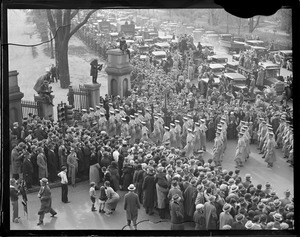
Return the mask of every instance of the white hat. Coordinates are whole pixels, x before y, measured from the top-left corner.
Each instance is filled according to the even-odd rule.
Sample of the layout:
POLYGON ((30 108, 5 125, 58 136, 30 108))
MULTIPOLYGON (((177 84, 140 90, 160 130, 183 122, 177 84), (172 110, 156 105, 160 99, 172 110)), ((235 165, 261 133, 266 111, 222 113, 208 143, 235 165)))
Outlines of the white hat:
POLYGON ((90 108, 90 111, 94 111, 94 108, 90 108))
POLYGON ((196 210, 198 210, 204 208, 204 205, 202 204, 197 204, 196 206, 196 210))
POLYGON ((136 189, 134 185, 135 184, 131 184, 128 186, 128 190, 133 191, 136 189))

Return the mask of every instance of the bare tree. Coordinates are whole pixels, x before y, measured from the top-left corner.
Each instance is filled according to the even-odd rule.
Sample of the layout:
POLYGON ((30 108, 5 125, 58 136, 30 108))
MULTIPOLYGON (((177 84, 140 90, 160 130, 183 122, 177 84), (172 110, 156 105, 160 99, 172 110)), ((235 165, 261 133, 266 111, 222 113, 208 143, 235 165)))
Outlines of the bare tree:
POLYGON ((254 30, 258 27, 260 19, 260 16, 257 16, 256 21, 255 23, 255 17, 250 18, 249 21, 249 33, 253 33, 254 30))
POLYGON ((93 13, 97 11, 97 9, 89 11, 81 22, 76 25, 72 28, 71 24, 71 20, 78 14, 79 10, 71 10, 69 9, 65 10, 61 9, 55 10, 47 9, 47 16, 51 31, 53 35, 56 35, 55 40, 55 48, 56 64, 58 68, 58 72, 60 83, 61 88, 67 88, 70 84, 70 80, 68 60, 68 44, 70 39, 88 20, 93 13))

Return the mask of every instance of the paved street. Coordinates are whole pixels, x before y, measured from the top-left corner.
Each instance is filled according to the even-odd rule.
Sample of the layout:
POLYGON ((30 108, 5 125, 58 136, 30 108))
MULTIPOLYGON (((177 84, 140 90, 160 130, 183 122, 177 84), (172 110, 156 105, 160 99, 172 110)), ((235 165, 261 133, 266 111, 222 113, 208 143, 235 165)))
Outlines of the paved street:
MULTIPOLYGON (((91 212, 91 204, 88 191, 89 187, 88 181, 77 184, 75 188, 69 187, 69 199, 72 203, 66 204, 61 203, 61 188, 52 188, 52 206, 58 213, 57 218, 51 218, 50 214, 46 214, 43 226, 37 226, 38 217, 37 213, 41 204, 37 197, 37 193, 28 194, 28 208, 29 212, 28 219, 24 215, 20 199, 19 206, 19 214, 21 218, 20 224, 11 223, 11 230, 38 230, 83 229, 122 229, 126 223, 126 215, 123 209, 124 199, 123 197, 125 192, 119 192, 121 199, 114 214, 109 216, 95 212, 91 212)), ((292 195, 294 191, 293 184, 293 168, 289 167, 281 155, 280 150, 277 150, 277 160, 272 169, 266 168, 266 163, 257 152, 256 148, 253 144, 251 148, 252 153, 250 158, 243 169, 241 167, 241 175, 243 178, 246 173, 252 174, 254 186, 260 183, 263 185, 269 181, 278 195, 282 197, 285 190, 290 188, 292 195)), ((152 216, 148 216, 142 207, 139 211, 138 221, 151 220, 138 224, 138 229, 145 230, 170 230, 170 222, 165 222, 157 224, 152 223, 160 220, 157 212, 152 216)), ((233 161, 236 145, 236 141, 229 141, 223 166, 226 170, 234 170, 234 165, 233 161)), ((208 143, 208 152, 205 153, 205 162, 211 157, 212 143, 208 143)), ((191 224, 186 224, 186 229, 192 229, 191 224)), ((125 230, 130 228, 126 227, 125 230)))

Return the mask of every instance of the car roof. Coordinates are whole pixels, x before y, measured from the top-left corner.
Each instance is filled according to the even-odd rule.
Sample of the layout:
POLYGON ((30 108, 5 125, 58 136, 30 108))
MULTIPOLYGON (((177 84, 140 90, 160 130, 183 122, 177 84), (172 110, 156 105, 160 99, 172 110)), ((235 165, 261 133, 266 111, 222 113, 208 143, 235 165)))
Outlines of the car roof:
POLYGON ((165 47, 170 47, 170 44, 166 42, 161 42, 163 43, 155 43, 156 46, 165 47))
POLYGON ((260 63, 260 66, 267 67, 265 68, 272 67, 280 68, 280 66, 276 64, 264 62, 265 63, 260 63))
POLYGON ((239 73, 224 73, 224 76, 228 77, 232 79, 245 79, 246 81, 246 77, 243 75, 239 73))
POLYGON ((144 45, 138 45, 138 48, 146 47, 150 47, 146 44, 144 45))
POLYGON ((156 56, 162 55, 166 55, 166 52, 164 51, 153 51, 152 54, 156 56))
POLYGON ((218 37, 220 35, 216 34, 212 33, 214 34, 206 34, 207 37, 213 37, 217 36, 218 37))
POLYGON ((216 64, 209 64, 209 67, 213 69, 216 68, 223 68, 225 67, 221 64, 214 63, 216 64))
POLYGON ((112 36, 118 36, 118 33, 117 32, 113 32, 109 34, 112 36))
POLYGON ((264 41, 260 40, 248 40, 245 42, 256 43, 264 43, 264 41))
POLYGON ((230 61, 232 62, 227 62, 227 64, 238 65, 239 65, 239 62, 235 61, 230 61))
POLYGON ((294 53, 293 52, 292 50, 280 50, 279 52, 290 54, 294 53))
POLYGON ((265 47, 257 46, 251 46, 251 48, 256 49, 267 49, 265 47))
POLYGON ((228 57, 224 55, 213 55, 209 57, 212 58, 224 58, 228 59, 228 57))

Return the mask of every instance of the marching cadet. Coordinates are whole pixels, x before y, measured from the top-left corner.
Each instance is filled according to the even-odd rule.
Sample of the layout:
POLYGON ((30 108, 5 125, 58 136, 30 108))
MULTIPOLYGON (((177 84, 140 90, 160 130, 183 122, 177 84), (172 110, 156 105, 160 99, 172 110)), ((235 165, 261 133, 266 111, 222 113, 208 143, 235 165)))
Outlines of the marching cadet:
POLYGON ((182 146, 184 147, 186 144, 187 133, 188 125, 188 119, 187 117, 183 117, 184 122, 182 128, 182 132, 181 136, 182 140, 182 146))
POLYGON ((123 106, 119 106, 120 114, 122 118, 125 118, 127 115, 125 111, 124 112, 124 107, 123 106))
POLYGON ((170 128, 166 126, 164 127, 165 131, 163 137, 162 143, 165 144, 166 142, 170 142, 170 131, 169 133, 170 129, 170 128))
POLYGON ((281 115, 280 122, 279 126, 275 132, 275 135, 277 146, 276 148, 280 148, 282 144, 282 134, 286 124, 285 119, 285 118, 286 117, 282 116, 281 115))
POLYGON ((200 133, 201 133, 200 130, 200 124, 199 122, 195 122, 194 137, 195 135, 194 144, 194 152, 195 152, 202 148, 200 133))
POLYGON ((248 131, 248 126, 244 125, 246 126, 243 126, 241 130, 244 134, 243 136, 246 147, 245 152, 245 162, 249 159, 250 151, 250 135, 248 131))
POLYGON ((222 126, 222 130, 224 134, 224 153, 227 147, 227 124, 225 120, 226 120, 225 116, 222 116, 220 122, 222 126))
POLYGON ((142 113, 143 113, 142 110, 138 110, 138 119, 141 121, 145 121, 145 119, 142 113))
POLYGON ((98 124, 100 118, 100 114, 101 110, 100 112, 100 106, 96 106, 96 110, 94 114, 95 118, 95 120, 98 124))
POLYGON ((264 143, 262 142, 264 142, 263 139, 265 138, 268 128, 267 130, 267 125, 265 124, 267 124, 265 120, 262 121, 262 126, 260 131, 258 131, 258 135, 259 145, 258 150, 259 148, 260 152, 259 154, 262 154, 263 152, 261 150, 264 143))
POLYGON ((154 116, 154 126, 152 138, 153 142, 157 145, 160 145, 161 143, 161 134, 160 123, 158 119, 158 116, 154 116))
POLYGON ((186 157, 188 157, 188 158, 192 155, 193 155, 194 139, 194 135, 192 134, 193 130, 190 128, 188 128, 187 132, 188 130, 188 132, 186 140, 186 144, 185 148, 186 152, 186 157))
POLYGON ((134 115, 130 115, 129 128, 129 134, 131 137, 129 143, 130 144, 134 144, 136 139, 135 123, 135 117, 134 115))
POLYGON ((121 137, 124 137, 125 138, 130 135, 129 132, 129 126, 126 120, 127 119, 123 117, 121 120, 122 120, 121 131, 121 137))
POLYGON ((105 116, 105 113, 101 112, 100 113, 100 118, 98 123, 99 127, 99 131, 103 131, 107 132, 108 131, 107 128, 107 120, 105 116))
POLYGON ((160 130, 161 134, 160 132, 161 137, 161 141, 163 139, 164 129, 164 121, 162 117, 162 114, 160 113, 156 114, 158 115, 158 119, 160 127, 160 130))
POLYGON ((248 130, 250 137, 250 144, 248 145, 255 143, 253 141, 254 129, 253 122, 251 121, 247 124, 250 124, 248 126, 248 130))
POLYGON ((235 157, 234 162, 235 160, 236 164, 235 168, 242 167, 243 167, 244 156, 245 152, 246 146, 243 136, 244 136, 244 134, 241 130, 238 134, 238 143, 236 149, 235 157))
POLYGON ((110 116, 108 122, 108 130, 109 136, 115 136, 116 134, 116 123, 115 114, 114 116, 115 112, 111 110, 110 112, 110 116))
POLYGON ((86 109, 82 109, 83 114, 84 113, 81 118, 82 123, 83 121, 83 126, 84 128, 88 128, 89 126, 89 117, 87 113, 87 110, 86 109))
POLYGON ((149 133, 151 130, 151 117, 150 110, 149 108, 145 108, 145 111, 144 120, 146 123, 146 128, 147 126, 149 133))
POLYGON ((94 108, 90 108, 89 110, 90 112, 88 117, 89 119, 90 125, 91 127, 94 121, 95 121, 94 108))
POLYGON ((104 107, 103 103, 101 103, 99 104, 100 108, 100 112, 104 113, 105 117, 107 113, 107 112, 105 108, 104 107))
POLYGON ((266 155, 267 151, 267 145, 269 138, 269 133, 273 133, 273 130, 271 125, 270 127, 268 123, 267 127, 268 125, 268 132, 267 132, 264 140, 264 144, 262 149, 263 153, 263 154, 262 158, 264 159, 266 155))
POLYGON ((120 114, 120 113, 119 109, 115 109, 116 115, 115 113, 116 128, 116 135, 120 136, 121 134, 121 133, 122 119, 121 121, 122 118, 120 114))
POLYGON ((266 166, 269 168, 273 167, 273 164, 276 160, 275 149, 276 143, 274 137, 274 133, 272 132, 268 134, 269 138, 266 146, 267 150, 265 161, 268 165, 266 166))
POLYGON ((170 146, 175 148, 177 145, 176 136, 175 125, 174 123, 170 123, 170 128, 171 126, 170 131, 170 146))
POLYGON ((282 147, 283 154, 283 158, 288 158, 290 149, 288 148, 290 147, 292 143, 291 144, 293 137, 293 136, 290 126, 287 126, 287 129, 285 131, 285 135, 283 137, 283 149, 282 147))
POLYGON ((206 149, 206 132, 208 129, 205 123, 205 119, 200 119, 200 139, 201 147, 200 147, 205 153, 206 149))
POLYGON ((142 127, 141 120, 137 117, 139 117, 139 114, 137 113, 135 113, 135 122, 136 138, 136 142, 139 143, 140 138, 141 140, 142 134, 142 127))
POLYGON ((176 144, 175 148, 179 148, 180 149, 182 148, 181 137, 181 129, 180 122, 179 120, 175 120, 175 124, 176 124, 175 128, 176 144))
POLYGON ((216 166, 221 166, 221 162, 222 146, 222 141, 220 136, 221 132, 221 130, 217 129, 216 134, 216 136, 214 140, 213 153, 213 158, 212 158, 216 166))
POLYGON ((113 106, 113 103, 109 102, 111 103, 108 103, 109 111, 108 109, 109 112, 112 111, 115 113, 115 110, 113 106))
POLYGON ((99 127, 97 122, 95 120, 91 125, 90 131, 93 132, 98 132, 99 127))
POLYGON ((193 117, 190 113, 188 116, 188 128, 192 129, 193 131, 194 124, 193 117))
POLYGON ((220 131, 220 135, 219 137, 221 141, 221 149, 220 162, 222 162, 224 157, 225 146, 224 139, 225 139, 224 137, 224 133, 223 128, 220 122, 217 126, 217 131, 220 131))
POLYGON ((142 131, 142 135, 141 142, 146 142, 144 141, 148 142, 149 141, 149 137, 148 134, 149 136, 149 131, 147 127, 146 126, 146 122, 144 121, 141 122, 142 126, 142 130, 141 128, 142 131))

